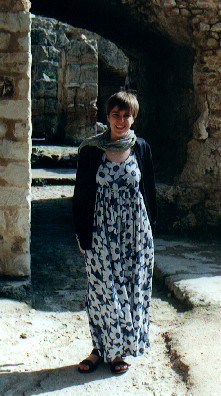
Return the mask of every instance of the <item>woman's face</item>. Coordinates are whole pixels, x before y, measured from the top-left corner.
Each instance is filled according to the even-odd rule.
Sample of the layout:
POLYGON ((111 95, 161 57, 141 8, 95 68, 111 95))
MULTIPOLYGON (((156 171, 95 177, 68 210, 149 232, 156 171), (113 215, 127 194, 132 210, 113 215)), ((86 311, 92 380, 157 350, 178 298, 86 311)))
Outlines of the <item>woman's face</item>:
POLYGON ((110 124, 111 134, 111 140, 115 140, 121 138, 127 134, 127 133, 134 121, 134 119, 132 115, 129 110, 125 109, 120 110, 118 106, 115 106, 111 111, 108 117, 108 120, 110 124))

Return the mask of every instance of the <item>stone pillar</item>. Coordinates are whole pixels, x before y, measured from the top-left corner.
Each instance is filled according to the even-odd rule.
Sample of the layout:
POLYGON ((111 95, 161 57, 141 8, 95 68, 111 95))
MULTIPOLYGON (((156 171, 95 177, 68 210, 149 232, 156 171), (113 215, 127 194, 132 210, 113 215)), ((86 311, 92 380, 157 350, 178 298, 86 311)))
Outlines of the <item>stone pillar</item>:
POLYGON ((62 49, 58 76, 58 106, 60 122, 62 126, 64 137, 64 143, 72 145, 77 144, 86 138, 96 133, 96 115, 97 109, 96 104, 98 92, 98 58, 97 41, 89 39, 82 34, 80 38, 72 37, 66 47, 62 49))
POLYGON ((29 12, 30 4, 29 0, 0 0, 0 276, 15 277, 24 277, 30 275, 30 189, 31 183, 30 168, 31 134, 31 115, 30 82, 31 53, 30 46, 30 29, 31 21, 29 12))

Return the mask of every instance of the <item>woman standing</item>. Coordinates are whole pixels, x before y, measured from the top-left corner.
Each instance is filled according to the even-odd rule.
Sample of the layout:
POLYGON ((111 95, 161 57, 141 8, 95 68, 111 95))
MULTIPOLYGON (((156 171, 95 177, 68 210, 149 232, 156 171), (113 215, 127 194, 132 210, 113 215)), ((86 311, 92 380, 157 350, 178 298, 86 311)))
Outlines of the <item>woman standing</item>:
POLYGON ((152 287, 152 275, 154 259, 153 240, 151 226, 156 220, 156 194, 151 153, 149 146, 144 139, 138 138, 130 128, 135 120, 140 106, 135 95, 125 92, 119 92, 108 99, 106 108, 110 129, 103 133, 85 140, 80 146, 73 206, 75 228, 80 250, 85 256, 88 284, 86 300, 86 305, 93 345, 93 349, 88 358, 80 363, 78 369, 82 374, 94 371, 100 361, 109 362, 112 372, 119 374, 127 371, 129 364, 122 359, 127 355, 137 356, 143 354, 146 346, 149 342, 149 310, 152 287))

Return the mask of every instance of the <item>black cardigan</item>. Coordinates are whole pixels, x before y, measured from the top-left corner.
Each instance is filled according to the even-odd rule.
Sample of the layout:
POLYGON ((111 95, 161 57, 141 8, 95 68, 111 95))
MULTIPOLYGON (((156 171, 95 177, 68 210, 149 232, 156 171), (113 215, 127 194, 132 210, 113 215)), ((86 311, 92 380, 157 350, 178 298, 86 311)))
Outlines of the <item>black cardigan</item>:
MULTIPOLYGON (((92 239, 94 214, 96 195, 96 173, 101 162, 104 151, 96 147, 84 146, 81 150, 79 154, 75 188, 73 200, 73 218, 76 232, 80 245, 82 249, 92 249, 92 239)), ((137 159, 139 168, 141 172, 140 189, 143 196, 145 205, 147 210, 151 225, 153 225, 156 221, 157 215, 156 196, 156 192, 151 152, 150 147, 146 141, 138 137, 134 149, 137 159)))

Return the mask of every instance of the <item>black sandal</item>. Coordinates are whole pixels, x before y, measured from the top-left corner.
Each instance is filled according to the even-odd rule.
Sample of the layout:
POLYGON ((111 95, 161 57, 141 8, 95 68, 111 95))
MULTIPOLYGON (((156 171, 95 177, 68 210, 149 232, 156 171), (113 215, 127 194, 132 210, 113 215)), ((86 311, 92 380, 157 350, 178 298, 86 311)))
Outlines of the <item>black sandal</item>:
POLYGON ((90 359, 86 359, 80 362, 79 364, 83 364, 89 366, 89 369, 85 370, 81 369, 78 365, 78 371, 81 373, 89 373, 94 372, 97 368, 99 364, 103 359, 102 356, 101 358, 97 349, 93 349, 91 353, 92 354, 98 357, 98 359, 94 364, 90 359))
POLYGON ((130 364, 129 364, 123 360, 121 359, 122 360, 118 360, 110 363, 110 368, 112 373, 117 374, 122 374, 127 372, 129 368, 130 364), (119 366, 117 367, 122 366, 127 366, 123 369, 121 369, 117 370, 116 367, 119 366))

